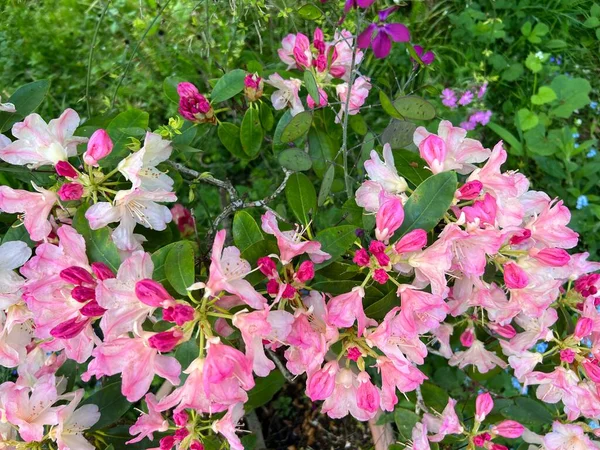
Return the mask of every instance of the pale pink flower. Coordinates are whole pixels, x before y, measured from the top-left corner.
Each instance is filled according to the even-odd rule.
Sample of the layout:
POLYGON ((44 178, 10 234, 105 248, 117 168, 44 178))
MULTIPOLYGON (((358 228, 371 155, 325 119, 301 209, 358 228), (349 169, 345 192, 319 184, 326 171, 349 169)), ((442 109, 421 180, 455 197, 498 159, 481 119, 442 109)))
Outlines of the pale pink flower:
MULTIPOLYGON (((333 48, 334 46, 329 72, 333 77, 341 79, 348 82, 350 78, 350 73, 354 48, 354 39, 352 33, 346 30, 336 31, 333 40, 333 48)), ((357 50, 354 57, 356 66, 362 61, 364 54, 361 50, 357 50)), ((326 53, 329 54, 329 48, 326 53)))
POLYGON ((112 151, 113 147, 113 142, 105 129, 99 129, 93 133, 88 142, 86 150, 83 155, 83 159, 86 164, 94 167, 98 167, 98 161, 109 155, 112 151))
POLYGON ((89 222, 91 229, 96 230, 114 222, 120 222, 112 234, 113 240, 119 249, 127 251, 133 251, 139 247, 139 243, 134 236, 134 229, 137 224, 156 231, 162 231, 166 229, 168 223, 173 219, 168 207, 161 205, 155 202, 174 202, 177 198, 173 192, 163 191, 148 192, 135 187, 134 189, 118 192, 112 204, 107 202, 100 202, 93 205, 87 210, 85 215, 89 222))
POLYGON ((424 142, 431 134, 423 127, 417 128, 414 134, 413 140, 415 144, 419 149, 423 158, 428 162, 433 164, 437 156, 438 161, 435 165, 435 169, 430 166, 434 174, 443 171, 455 170, 461 174, 467 174, 471 172, 476 168, 475 163, 480 163, 488 159, 491 153, 489 149, 485 149, 478 140, 466 138, 466 131, 461 128, 453 126, 449 121, 444 120, 439 123, 437 138, 427 144, 424 142), (434 143, 437 145, 429 145, 434 143), (427 158, 423 157, 427 154, 427 158))
POLYGON ((8 112, 11 113, 15 113, 16 111, 15 105, 11 103, 8 102, 4 103, 1 102, 1 96, 0 98, 0 111, 8 112))
POLYGON ((12 368, 20 366, 25 360, 27 353, 27 348, 30 344, 34 333, 32 319, 33 315, 23 303, 19 303, 9 307, 6 312, 0 309, 0 365, 5 367, 12 368))
MULTIPOLYGON (((190 365, 183 373, 189 374, 183 385, 177 388, 170 394, 160 400, 157 409, 159 411, 164 411, 177 406, 174 410, 174 414, 187 409, 193 409, 200 412, 213 413, 220 412, 226 410, 229 405, 219 404, 211 401, 205 393, 204 387, 203 376, 204 359, 196 358, 190 365)), ((243 402, 247 401, 247 396, 245 392, 237 386, 236 389, 238 401, 243 402)))
POLYGON ((533 240, 539 245, 568 249, 576 246, 578 241, 578 234, 566 226, 572 217, 569 210, 561 201, 555 202, 550 200, 546 205, 542 212, 524 226, 531 231, 533 240))
POLYGON ((439 346, 437 353, 447 359, 451 357, 453 353, 452 348, 450 344, 450 338, 453 333, 453 326, 450 324, 444 323, 432 331, 434 338, 434 342, 438 342, 439 346))
POLYGON ((398 288, 398 294, 401 300, 401 311, 399 315, 399 322, 407 334, 419 335, 424 334, 436 329, 444 320, 449 309, 441 296, 417 290, 409 285, 403 285, 398 288))
POLYGON ((139 150, 131 154, 119 162, 118 167, 119 170, 127 180, 131 181, 133 188, 140 188, 147 191, 160 191, 168 192, 172 191, 174 181, 165 173, 157 169, 156 166, 165 161, 170 157, 172 150, 171 141, 165 140, 158 133, 147 132, 144 142, 144 146, 139 150))
POLYGON ((278 49, 278 54, 282 62, 288 65, 287 70, 296 68, 296 60, 294 56, 294 49, 296 45, 297 34, 288 34, 282 41, 282 47, 278 49))
POLYGON ((287 231, 280 231, 275 215, 270 211, 268 211, 262 216, 261 221, 263 231, 276 237, 278 246, 280 251, 280 258, 283 265, 287 264, 295 257, 307 253, 310 258, 314 263, 318 264, 330 259, 331 256, 327 253, 321 251, 321 243, 314 241, 302 240, 302 234, 298 229, 287 231))
POLYGON ((507 364, 494 353, 486 350, 484 345, 480 340, 475 339, 472 345, 465 351, 461 351, 457 352, 450 358, 449 363, 450 366, 457 366, 462 369, 468 365, 475 365, 480 373, 486 373, 496 367, 506 368, 507 364))
POLYGON ((382 356, 377 359, 376 366, 380 372, 382 381, 381 394, 381 409, 388 411, 393 411, 398 400, 395 392, 397 388, 401 393, 411 392, 421 385, 427 378, 419 369, 405 359, 401 361, 397 359, 393 361, 389 358, 382 356))
POLYGON ((266 82, 277 89, 271 94, 271 101, 275 110, 282 110, 289 106, 292 116, 294 116, 305 110, 299 95, 299 90, 302 84, 302 83, 299 79, 291 78, 288 80, 283 79, 278 73, 273 73, 266 82))
POLYGON ((0 245, 0 309, 6 309, 20 300, 20 290, 24 283, 24 279, 13 270, 20 267, 27 262, 31 256, 32 252, 25 242, 19 241, 9 241, 0 245))
POLYGON ((404 211, 401 199, 393 195, 389 195, 385 191, 381 191, 379 197, 379 208, 376 214, 376 224, 375 235, 377 240, 387 243, 393 236, 396 231, 402 224, 404 220, 404 211))
POLYGON ((427 434, 428 433, 427 426, 423 423, 418 422, 414 427, 411 435, 412 441, 412 445, 406 447, 412 450, 430 450, 430 446, 427 434))
POLYGON ((298 310, 291 328, 286 340, 288 347, 285 352, 286 366, 290 372, 295 375, 299 375, 305 372, 310 376, 315 371, 321 367, 328 349, 328 342, 326 334, 326 328, 321 324, 309 320, 309 313, 298 310))
POLYGON ((543 439, 543 444, 547 450, 587 450, 600 449, 600 445, 597 441, 593 441, 587 436, 579 425, 571 424, 565 424, 555 421, 553 424, 553 431, 547 434, 543 439))
POLYGON ((536 352, 522 352, 522 353, 509 356, 508 359, 509 364, 514 370, 514 374, 517 379, 522 382, 527 375, 531 373, 537 364, 541 363, 543 359, 543 354, 536 352))
POLYGON ((478 395, 476 399, 476 407, 475 420, 478 422, 483 422, 488 414, 490 413, 493 408, 494 404, 493 400, 489 392, 487 392, 478 395))
POLYGON ((90 444, 84 436, 83 432, 93 426, 100 418, 100 413, 96 404, 87 404, 77 408, 83 398, 84 392, 83 388, 72 393, 73 398, 68 404, 58 408, 58 423, 57 427, 52 429, 51 435, 58 445, 58 450, 94 450, 96 447, 90 444))
POLYGON ((348 115, 355 115, 359 113, 361 108, 365 102, 370 90, 372 86, 368 77, 361 76, 355 79, 351 89, 350 90, 348 82, 343 83, 336 86, 336 92, 341 103, 341 107, 335 119, 336 123, 340 123, 346 110, 346 106, 348 106, 348 115), (348 102, 348 94, 350 96, 348 102))
POLYGON ((244 447, 236 433, 236 428, 239 422, 244 415, 243 403, 236 403, 228 408, 227 413, 220 419, 213 423, 212 428, 214 432, 222 434, 228 442, 231 450, 244 450, 244 447))
POLYGON ((502 164, 507 160, 507 153, 503 148, 503 144, 501 140, 494 147, 491 153, 487 149, 487 157, 477 162, 481 162, 488 159, 484 166, 468 172, 472 172, 466 182, 479 181, 482 183, 485 190, 491 192, 495 198, 512 197, 516 197, 523 193, 519 185, 521 181, 520 177, 515 176, 520 174, 515 174, 507 172, 503 173, 500 171, 502 164))
POLYGON ((226 230, 220 230, 216 235, 213 244, 209 278, 206 284, 205 292, 210 296, 218 296, 223 290, 238 297, 245 303, 255 309, 263 309, 266 303, 266 299, 256 291, 248 281, 243 279, 251 272, 250 264, 245 260, 240 257, 240 252, 237 247, 231 246, 223 248, 226 236, 226 230))
POLYGON ((522 313, 516 316, 515 321, 524 331, 515 335, 510 341, 500 341, 505 354, 509 355, 522 353, 535 345, 540 340, 550 340, 554 337, 550 328, 558 319, 558 314, 556 310, 552 308, 548 308, 538 317, 532 317, 526 313, 522 313))
POLYGON ((306 384, 306 394, 312 401, 325 400, 332 395, 335 385, 336 376, 339 371, 339 365, 337 361, 331 361, 327 363, 320 369, 309 375, 306 384))
POLYGON ((43 240, 49 235, 52 230, 52 226, 48 218, 52 209, 59 199, 55 193, 39 187, 32 183, 34 188, 38 192, 31 192, 23 190, 17 190, 13 189, 8 186, 0 186, 0 211, 8 213, 24 213, 24 225, 33 241, 39 241, 43 240))
POLYGON ((571 370, 563 367, 556 367, 554 371, 549 373, 537 372, 533 372, 526 376, 526 383, 532 385, 539 385, 536 391, 536 397, 546 403, 554 404, 562 400, 565 404, 569 398, 582 391, 578 386, 579 378, 577 374, 571 370))
POLYGON ((86 142, 88 138, 72 136, 79 124, 80 120, 78 115, 73 109, 66 109, 58 119, 54 119, 47 123, 36 113, 28 115, 24 120, 13 125, 12 134, 17 139, 0 150, 0 158, 8 163, 16 165, 27 165, 33 169, 43 165, 54 164, 60 161, 64 161, 77 154, 77 145, 86 142))
POLYGON ((148 410, 148 414, 141 414, 133 425, 129 429, 129 435, 138 435, 134 438, 130 440, 125 444, 132 444, 140 441, 147 437, 151 440, 154 440, 153 433, 158 432, 163 432, 169 429, 169 424, 168 420, 164 419, 158 409, 158 401, 154 395, 150 393, 145 395, 145 399, 148 410))
POLYGON ((439 417, 437 417, 427 412, 423 417, 423 422, 426 426, 428 431, 435 433, 435 435, 429 437, 430 442, 439 442, 443 440, 446 435, 453 434, 460 434, 463 432, 463 428, 458 417, 455 412, 456 400, 449 398, 447 405, 439 417))
POLYGON ((370 387, 376 389, 371 383, 365 371, 356 376, 351 370, 344 368, 339 371, 336 376, 334 389, 332 395, 326 399, 323 405, 322 411, 332 418, 340 418, 344 417, 349 413, 358 420, 365 421, 375 416, 379 402, 379 396, 370 387), (366 387, 370 392, 362 392, 366 387), (368 400, 364 398, 366 396, 370 397, 368 400))
POLYGON ((327 307, 330 323, 339 327, 349 328, 357 321, 357 333, 359 337, 363 334, 366 327, 370 325, 377 325, 376 321, 370 319, 365 315, 362 302, 365 295, 365 290, 359 286, 353 288, 351 292, 339 295, 333 298, 328 302, 327 307))

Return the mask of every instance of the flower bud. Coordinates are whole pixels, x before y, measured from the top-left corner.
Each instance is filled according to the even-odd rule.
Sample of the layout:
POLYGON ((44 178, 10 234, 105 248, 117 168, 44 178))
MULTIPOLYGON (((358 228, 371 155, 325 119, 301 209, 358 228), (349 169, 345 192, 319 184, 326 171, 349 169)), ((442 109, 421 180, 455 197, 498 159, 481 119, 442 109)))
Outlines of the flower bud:
POLYGON ((75 169, 69 162, 65 161, 60 161, 55 164, 55 169, 58 175, 61 176, 75 179, 76 178, 78 177, 78 173, 75 169))
POLYGON ((460 339, 460 341, 462 345, 466 347, 470 347, 473 343, 475 339, 475 335, 473 329, 474 328, 468 328, 461 334, 460 339))
POLYGON ((374 413, 379 409, 380 401, 380 396, 378 391, 371 381, 369 375, 365 371, 358 373, 357 380, 359 384, 356 392, 357 406, 361 409, 370 413, 374 413))
POLYGON ((485 443, 486 442, 491 440, 491 435, 486 432, 476 436, 473 438, 473 442, 476 446, 481 447, 483 447, 485 443))
POLYGON ((174 330, 172 331, 167 331, 158 333, 152 336, 148 340, 149 346, 156 349, 160 352, 169 352, 175 348, 180 341, 183 334, 180 330, 174 330))
POLYGON ((109 155, 112 151, 113 147, 113 142, 105 129, 98 129, 93 133, 88 142, 86 151, 84 152, 83 157, 84 162, 88 165, 96 167, 98 166, 98 161, 109 155))
POLYGON ((301 283, 305 283, 313 278, 315 274, 314 267, 314 263, 308 260, 301 263, 295 275, 296 279, 301 283))
POLYGON ((190 450, 205 450, 205 448, 203 444, 196 440, 191 443, 190 450))
POLYGON ((583 361, 582 365, 588 378, 594 382, 595 383, 600 383, 600 368, 597 363, 594 362, 589 360, 584 360, 586 361, 583 361))
POLYGON ((81 285, 85 283, 93 285, 95 284, 95 281, 91 274, 84 269, 80 267, 76 266, 72 266, 62 270, 59 275, 61 279, 69 283, 76 285, 81 285))
POLYGON ((277 273, 277 269, 276 264, 270 257, 265 256, 258 259, 257 264, 260 271, 262 273, 269 278, 276 277, 277 273))
POLYGON ((480 394, 476 399, 476 407, 475 420, 480 423, 484 421, 486 417, 491 411, 493 409, 494 403, 492 398, 488 391, 487 393, 480 394))
POLYGON ((386 245, 382 242, 374 240, 372 242, 371 240, 369 247, 369 251, 373 254, 385 252, 386 248, 386 245))
POLYGON ((488 323, 488 328, 496 333, 502 337, 509 339, 513 338, 517 333, 514 327, 510 324, 506 325, 501 325, 491 322, 488 323))
POLYGON ((419 251, 427 244, 427 232, 422 229, 415 229, 403 236, 394 246, 397 253, 405 253, 419 251))
POLYGON ((180 326, 189 321, 193 320, 195 312, 194 308, 188 305, 176 304, 163 310, 163 319, 167 321, 173 322, 180 326))
POLYGON ((103 308, 98 304, 96 300, 91 300, 80 309, 80 313, 84 316, 89 317, 99 317, 103 315, 107 310, 103 308))
POLYGON ((593 323, 592 319, 585 317, 581 317, 578 321, 575 328, 574 337, 580 340, 587 336, 591 334, 593 327, 593 323))
POLYGON ((568 264, 570 260, 570 256, 566 250, 558 248, 548 248, 535 252, 530 252, 531 256, 532 256, 539 261, 549 266, 556 267, 560 267, 568 264))
POLYGON ((78 285, 73 288, 71 292, 71 297, 77 301, 82 303, 91 300, 95 299, 95 289, 78 285))
POLYGON ((374 280, 378 283, 383 285, 384 284, 388 282, 389 276, 385 270, 383 269, 377 269, 373 271, 373 275, 372 276, 374 280))
POLYGON ((262 78, 257 74, 247 74, 244 80, 244 93, 247 98, 251 103, 259 99, 263 94, 264 83, 262 78))
POLYGON ((181 428, 177 429, 174 435, 177 441, 179 441, 179 442, 186 438, 189 434, 189 430, 186 428, 181 428))
POLYGON ((402 225, 404 218, 404 211, 402 203, 399 197, 387 195, 383 189, 379 195, 380 207, 376 214, 376 224, 375 235, 377 240, 387 242, 394 234, 397 229, 402 225))
POLYGON ((504 265, 504 279, 506 286, 510 289, 522 289, 528 285, 529 281, 527 274, 520 266, 513 262, 510 262, 504 265))
POLYGON ((460 188, 456 191, 455 197, 460 200, 473 200, 479 196, 483 188, 483 184, 478 180, 474 180, 466 183, 460 188))
POLYGON ((560 360, 563 362, 569 363, 570 364, 574 362, 575 357, 575 353, 572 349, 568 348, 567 348, 560 351, 560 360))
POLYGON ((351 360, 356 362, 362 355, 362 353, 358 347, 350 347, 347 352, 347 358, 351 360))
POLYGON ((275 279, 271 279, 267 282, 266 286, 268 294, 273 295, 277 295, 279 291, 279 284, 277 280, 275 279))
POLYGON ((78 183, 64 183, 59 189, 57 193, 59 197, 62 201, 68 201, 79 200, 83 196, 84 190, 82 185, 78 183))
POLYGON ((197 88, 192 84, 188 82, 183 82, 178 85, 177 90, 180 97, 179 106, 179 113, 187 120, 197 123, 216 123, 216 119, 214 116, 214 110, 204 95, 200 94, 197 88))
POLYGON ((489 447, 489 450, 509 450, 508 447, 505 446, 500 444, 495 443, 491 443, 489 447))
POLYGON ((171 435, 162 438, 159 442, 159 450, 171 450, 172 448, 175 444, 175 437, 171 435))
POLYGON ((92 270, 97 279, 103 281, 109 279, 115 278, 115 274, 113 272, 105 263, 99 262, 95 262, 91 264, 92 270))
POLYGON ((324 400, 332 395, 335 385, 335 379, 339 369, 337 361, 332 361, 327 363, 320 369, 310 376, 306 384, 306 395, 313 401, 324 400))
POLYGON ((532 232, 528 229, 524 229, 521 231, 516 233, 510 238, 509 243, 512 245, 518 245, 524 242, 531 237, 532 232))
POLYGON ((370 258, 367 251, 363 248, 361 248, 355 252, 354 259, 353 257, 353 262, 359 266, 363 267, 368 266, 370 262, 370 258))
POLYGON ((390 261, 390 257, 385 253, 381 252, 382 253, 375 253, 374 255, 377 261, 380 266, 384 267, 388 266, 388 265, 390 261))
POLYGON ((506 438, 519 438, 523 434, 524 430, 524 426, 517 422, 512 420, 506 420, 502 422, 493 426, 491 430, 493 434, 496 434, 506 438))
POLYGON ((56 326, 50 330, 50 335, 56 338, 65 339, 71 339, 80 334, 87 325, 89 323, 89 319, 82 319, 78 317, 74 317, 56 326))
POLYGON ((319 102, 318 106, 310 94, 307 97, 307 103, 309 108, 313 110, 316 106, 323 107, 324 107, 328 105, 328 96, 326 92, 321 88, 318 88, 319 98, 319 102))
POLYGON ((286 284, 282 294, 282 298, 290 299, 295 297, 297 291, 296 290, 292 285, 288 284, 286 284))
POLYGON ((178 411, 173 414, 173 419, 176 425, 180 427, 186 426, 187 424, 189 419, 188 414, 184 411, 178 411))
POLYGON ((444 163, 448 153, 445 141, 438 136, 430 133, 419 145, 419 151, 421 156, 427 163, 431 171, 435 174, 442 172, 444 169, 444 163))
POLYGON ((138 299, 143 303, 150 306, 157 307, 162 306, 164 302, 174 300, 171 296, 161 284, 151 279, 144 279, 137 282, 135 286, 135 292, 138 299))

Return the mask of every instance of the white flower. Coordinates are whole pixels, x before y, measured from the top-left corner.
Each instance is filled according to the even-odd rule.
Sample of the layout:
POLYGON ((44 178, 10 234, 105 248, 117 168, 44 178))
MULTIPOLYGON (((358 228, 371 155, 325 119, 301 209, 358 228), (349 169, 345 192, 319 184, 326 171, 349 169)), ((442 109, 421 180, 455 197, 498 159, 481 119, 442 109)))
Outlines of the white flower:
POLYGON ((273 106, 276 110, 281 110, 288 106, 291 108, 292 117, 304 110, 304 107, 299 97, 298 93, 302 83, 299 79, 292 78, 288 80, 284 80, 279 74, 276 73, 271 75, 266 82, 278 89, 271 95, 271 99, 273 106))
POLYGON ((19 241, 11 241, 0 245, 0 309, 5 309, 14 304, 20 299, 18 293, 25 280, 13 270, 23 265, 30 257, 32 252, 25 242, 19 241))
POLYGON ((126 179, 132 182, 133 188, 140 187, 149 191, 171 191, 174 182, 170 177, 156 168, 159 163, 163 162, 169 158, 172 151, 171 142, 162 138, 159 134, 147 132, 143 147, 137 152, 131 154, 120 162, 118 166, 119 171, 124 175, 126 179))
POLYGON ((0 111, 8 112, 11 113, 15 113, 16 111, 15 105, 11 103, 2 103, 1 100, 1 96, 0 99, 0 111))

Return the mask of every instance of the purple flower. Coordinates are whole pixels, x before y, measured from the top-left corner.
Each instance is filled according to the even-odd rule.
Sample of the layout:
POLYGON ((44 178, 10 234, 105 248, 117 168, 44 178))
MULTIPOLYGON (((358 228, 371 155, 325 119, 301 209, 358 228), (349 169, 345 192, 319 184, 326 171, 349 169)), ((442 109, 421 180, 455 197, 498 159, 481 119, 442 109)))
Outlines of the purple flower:
POLYGON ((476 123, 468 121, 467 121, 460 123, 460 128, 462 128, 468 131, 474 130, 476 126, 476 123))
POLYGON ((410 33, 408 29, 405 25, 399 23, 381 24, 371 23, 358 37, 357 42, 359 48, 365 49, 372 45, 374 56, 380 59, 388 56, 391 50, 391 42, 410 42, 410 33))
POLYGON ((481 99, 485 94, 487 90, 488 84, 488 82, 487 81, 483 83, 479 89, 477 95, 478 99, 481 99))
POLYGON ((447 88, 442 91, 441 96, 443 105, 452 109, 456 108, 457 104, 457 99, 455 93, 452 89, 448 88, 447 88))
POLYGON ((344 13, 347 14, 350 10, 351 9, 360 7, 361 8, 367 8, 371 6, 374 2, 376 0, 346 0, 346 2, 344 8, 344 13))
POLYGON ((460 106, 465 106, 469 104, 473 101, 474 97, 473 93, 470 91, 465 91, 461 97, 458 102, 460 106))
POLYGON ((419 45, 415 45, 414 48, 415 51, 425 65, 429 65, 433 63, 435 59, 435 55, 432 51, 428 51, 424 53, 424 49, 423 47, 419 45))

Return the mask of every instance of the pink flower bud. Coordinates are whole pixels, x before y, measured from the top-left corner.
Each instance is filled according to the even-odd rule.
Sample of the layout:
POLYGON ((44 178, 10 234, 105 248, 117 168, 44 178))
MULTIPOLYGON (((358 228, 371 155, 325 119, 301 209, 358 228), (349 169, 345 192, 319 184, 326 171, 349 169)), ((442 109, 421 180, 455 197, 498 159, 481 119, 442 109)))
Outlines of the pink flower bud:
POLYGON ((481 447, 483 447, 485 443, 491 440, 491 436, 489 433, 485 432, 485 433, 478 435, 473 438, 473 442, 476 446, 481 447))
POLYGON ((505 446, 500 444, 495 443, 491 443, 489 447, 489 450, 509 450, 508 447, 505 446))
POLYGON ((520 266, 513 262, 510 262, 504 265, 504 279, 506 286, 510 289, 521 289, 527 286, 529 281, 527 274, 520 266))
POLYGON ((71 292, 71 297, 77 301, 82 303, 91 300, 95 299, 95 289, 78 285, 73 288, 71 292))
POLYGON ((375 235, 377 240, 387 242, 394 234, 397 229, 402 225, 404 218, 404 211, 401 199, 395 196, 391 196, 387 194, 382 190, 379 196, 380 206, 376 214, 376 224, 375 235))
POLYGON ((250 102, 258 100, 263 94, 264 83, 262 78, 256 74, 247 74, 244 80, 244 86, 245 84, 244 93, 250 102))
POLYGON ((56 338, 65 339, 71 339, 80 334, 82 330, 86 327, 89 322, 89 319, 81 319, 77 316, 58 325, 50 330, 50 335, 56 338))
POLYGON ((306 384, 306 395, 313 401, 324 400, 332 395, 335 385, 335 379, 339 369, 337 361, 332 361, 327 363, 320 369, 310 376, 306 384))
POLYGON ((288 284, 286 284, 282 294, 282 298, 290 299, 295 297, 297 291, 296 290, 292 285, 288 284))
POLYGON ((585 317, 581 317, 578 321, 575 328, 574 336, 578 339, 582 339, 587 336, 591 334, 593 327, 593 323, 592 319, 585 317))
POLYGON ((517 422, 512 420, 506 420, 493 426, 491 430, 493 433, 501 436, 507 438, 519 438, 523 434, 524 430, 524 426, 517 422))
POLYGON ((266 285, 267 289, 267 293, 271 295, 277 295, 279 291, 279 284, 277 280, 275 279, 270 279, 267 283, 266 285))
POLYGON ((370 262, 370 258, 367 251, 363 248, 357 250, 354 256, 353 261, 353 262, 359 266, 364 267, 368 266, 370 262))
POLYGON ((162 450, 171 450, 172 448, 175 444, 175 437, 171 435, 162 438, 159 442, 159 449, 162 450))
POLYGON ((180 441, 179 442, 186 438, 189 434, 189 430, 186 428, 179 428, 174 434, 176 441, 180 441))
POLYGON ((179 326, 181 326, 185 323, 194 319, 195 309, 189 305, 177 304, 175 306, 169 307, 163 310, 163 319, 167 321, 174 322, 179 326))
POLYGON ((190 450, 205 450, 205 448, 203 444, 196 440, 194 440, 191 445, 190 448, 190 450))
POLYGON ((60 161, 55 165, 55 169, 58 175, 61 176, 75 179, 76 178, 78 177, 78 173, 75 169, 69 162, 65 161, 60 161))
POLYGON ((478 180, 474 180, 466 183, 460 188, 456 191, 455 197, 460 200, 471 200, 477 198, 480 194, 483 188, 483 184, 478 180))
POLYGON ((567 363, 572 364, 575 358, 575 353, 571 348, 567 348, 560 351, 560 360, 567 363))
POLYGON ((152 336, 148 340, 149 346, 156 349, 160 352, 169 352, 175 348, 180 341, 183 334, 180 330, 174 330, 172 331, 167 331, 158 333, 152 336))
POLYGON ((88 284, 95 285, 95 281, 91 274, 84 269, 80 267, 76 266, 72 266, 62 270, 59 275, 61 279, 69 283, 76 285, 88 284))
POLYGON ((468 328, 461 334, 460 339, 460 341, 462 345, 466 347, 470 347, 473 343, 475 339, 475 335, 473 329, 474 328, 468 328))
POLYGON ((60 187, 58 191, 58 195, 62 201, 68 201, 79 200, 83 196, 84 190, 82 185, 78 183, 65 183, 60 187))
POLYGON ((589 379, 596 383, 600 383, 600 368, 597 363, 594 362, 590 360, 585 360, 582 364, 586 374, 589 379))
POLYGON ((480 394, 476 399, 476 407, 475 420, 480 423, 484 421, 486 417, 491 411, 493 409, 494 403, 492 397, 487 391, 486 393, 480 394))
POLYGON ((377 269, 373 271, 373 279, 380 284, 384 284, 388 282, 389 276, 385 270, 383 269, 377 269))
POLYGON ((297 280, 302 283, 305 283, 313 278, 315 274, 314 265, 315 264, 311 261, 308 260, 301 263, 295 275, 297 280))
POLYGON ((361 409, 370 413, 374 413, 379 409, 380 401, 380 397, 379 392, 370 379, 369 375, 363 371, 357 376, 357 380, 359 383, 356 393, 357 406, 361 409))
POLYGON ((195 223, 194 217, 189 209, 180 204, 175 204, 171 209, 173 220, 176 224, 180 233, 183 237, 192 236, 196 228, 195 223))
POLYGON ((396 253, 405 253, 419 251, 427 244, 427 232, 422 229, 415 229, 403 236, 394 246, 396 253))
POLYGON ((183 82, 178 85, 177 90, 180 97, 179 106, 179 113, 187 120, 197 123, 216 123, 216 119, 214 116, 214 112, 212 107, 204 95, 200 94, 197 88, 192 84, 188 82, 183 82))
POLYGON ((369 250, 372 254, 381 253, 385 252, 386 248, 386 245, 382 242, 374 240, 372 241, 371 241, 369 246, 369 250))
POLYGON ((531 237, 531 232, 529 229, 525 229, 521 231, 516 233, 511 237, 509 241, 511 245, 516 245, 520 244, 524 242, 531 237))
POLYGON ((137 282, 135 286, 135 292, 138 299, 143 303, 150 306, 157 307, 162 306, 164 302, 174 300, 171 296, 161 284, 151 279, 144 279, 137 282))
POLYGON ((488 328, 496 333, 502 337, 509 339, 513 338, 517 333, 514 327, 510 324, 506 325, 501 325, 491 322, 488 323, 488 328))
POLYGON ((560 267, 568 264, 570 260, 570 256, 566 250, 559 248, 548 248, 535 252, 530 252, 531 256, 543 263, 553 267, 560 267))
POLYGON ((258 259, 257 264, 259 271, 269 278, 274 278, 277 274, 277 270, 276 263, 269 257, 265 256, 258 259))
POLYGON ((187 413, 184 410, 176 412, 173 415, 173 419, 176 425, 180 427, 186 426, 188 422, 189 418, 187 413))
POLYGON ((431 171, 435 174, 442 172, 444 169, 444 165, 447 155, 447 148, 444 140, 438 136, 433 134, 431 134, 419 144, 419 151, 421 156, 427 163, 431 171))
POLYGON ((390 260, 390 258, 386 253, 380 252, 382 253, 375 253, 374 255, 377 261, 380 266, 385 267, 389 264, 390 260))
POLYGON ((93 133, 88 142, 87 149, 83 155, 83 159, 86 164, 94 167, 98 166, 98 161, 109 155, 112 151, 113 147, 113 142, 105 129, 99 129, 93 133))
MULTIPOLYGON (((319 102, 318 106, 323 107, 328 105, 328 96, 326 92, 321 88, 318 88, 319 98, 319 102)), ((307 103, 310 109, 314 109, 317 105, 311 95, 307 95, 307 103)))
POLYGON ((91 264, 92 270, 97 279, 103 281, 103 280, 115 278, 114 272, 105 264, 101 262, 95 262, 91 264))
POLYGON ((89 317, 99 317, 103 315, 107 310, 103 308, 98 304, 96 300, 92 300, 89 302, 80 309, 80 313, 84 316, 89 317))
POLYGON ((358 347, 350 347, 347 352, 347 358, 351 360, 356 362, 362 355, 362 353, 358 347))

